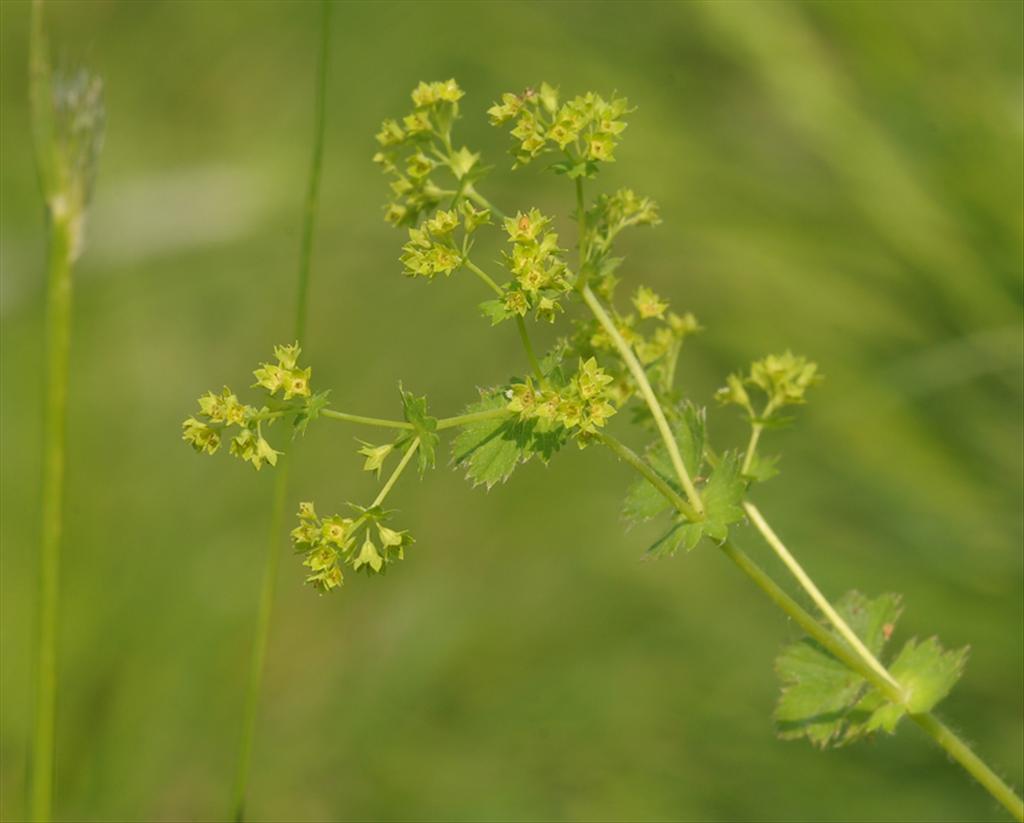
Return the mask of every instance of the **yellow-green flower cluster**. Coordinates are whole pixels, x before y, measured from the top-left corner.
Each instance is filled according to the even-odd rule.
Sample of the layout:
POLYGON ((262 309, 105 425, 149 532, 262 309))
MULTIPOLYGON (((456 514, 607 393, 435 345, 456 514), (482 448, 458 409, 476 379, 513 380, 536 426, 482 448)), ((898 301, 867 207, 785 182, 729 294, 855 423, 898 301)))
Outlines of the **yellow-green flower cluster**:
POLYGON ((284 401, 297 397, 310 397, 310 387, 311 368, 301 369, 297 367, 297 359, 301 352, 300 346, 296 343, 288 346, 275 346, 274 351, 277 364, 262 363, 254 372, 257 381, 254 386, 263 387, 272 397, 281 389, 284 401))
POLYGON ((621 134, 627 124, 620 118, 629 111, 626 98, 613 97, 609 102, 592 92, 570 99, 560 106, 558 90, 544 82, 538 90, 529 88, 521 94, 504 93, 499 101, 488 110, 491 123, 496 126, 514 120, 511 134, 518 144, 515 154, 517 163, 524 164, 546 151, 555 150, 569 152, 575 161, 592 162, 611 162, 621 134))
POLYGON ((189 417, 183 423, 183 439, 200 453, 213 454, 219 449, 224 438, 230 435, 229 450, 230 454, 252 464, 258 471, 264 464, 275 465, 279 454, 262 435, 262 424, 270 425, 274 420, 287 414, 295 414, 298 419, 311 419, 326 402, 324 394, 312 399, 310 386, 311 368, 302 368, 297 364, 301 350, 297 343, 274 347, 276 363, 263 363, 253 373, 257 381, 254 386, 263 388, 271 398, 281 392, 283 401, 294 401, 272 411, 267 405, 259 408, 241 403, 231 389, 226 386, 220 394, 209 392, 198 399, 199 410, 196 416, 189 417), (231 434, 231 428, 238 428, 237 433, 231 434), (293 398, 302 398, 297 403, 293 398))
POLYGON ((229 388, 225 387, 221 394, 208 393, 199 398, 199 413, 183 421, 183 439, 200 453, 213 454, 218 450, 229 428, 238 427, 238 433, 232 436, 229 443, 230 454, 252 464, 258 471, 264 464, 276 465, 278 454, 262 436, 260 429, 262 420, 267 418, 267 409, 258 410, 253 406, 241 404, 229 388))
POLYGON ((525 382, 512 384, 506 392, 507 408, 524 421, 535 421, 542 432, 564 427, 570 435, 575 435, 582 447, 589 437, 597 433, 616 412, 609 389, 614 378, 598 365, 595 357, 585 361, 580 359, 577 372, 570 380, 559 386, 552 385, 536 386, 530 377, 525 382))
POLYGON ((322 592, 328 592, 342 585, 344 577, 340 566, 347 565, 355 571, 365 570, 369 573, 382 573, 388 564, 404 558, 404 549, 414 542, 407 532, 394 530, 384 524, 385 513, 378 509, 363 510, 357 518, 344 518, 338 515, 322 518, 318 516, 312 503, 302 502, 298 513, 299 523, 290 533, 295 550, 304 556, 303 563, 309 570, 306 581, 322 592))
POLYGON ((464 93, 453 79, 437 82, 421 82, 412 93, 413 111, 399 122, 394 119, 385 119, 376 137, 381 149, 372 157, 392 179, 391 187, 394 198, 387 206, 385 218, 394 225, 416 225, 423 214, 431 212, 448 193, 430 177, 440 167, 448 168, 457 180, 462 180, 479 161, 479 156, 464 148, 453 152, 451 145, 451 126, 458 117, 458 103, 464 93))
MULTIPOLYGON (((613 311, 613 321, 619 334, 646 368, 653 382, 663 391, 670 390, 674 377, 676 362, 685 338, 702 330, 693 313, 678 314, 670 310, 669 304, 649 288, 641 286, 635 292, 632 301, 636 311, 624 315, 613 311)), ((636 387, 634 379, 619 355, 617 346, 603 326, 594 321, 578 324, 571 348, 584 358, 597 352, 610 358, 609 374, 614 378, 608 393, 617 406, 623 406, 635 393, 636 387)))
POLYGON ((562 257, 563 250, 558 247, 558 235, 550 230, 551 219, 542 215, 536 208, 505 220, 505 228, 511 244, 511 251, 505 254, 506 265, 516 279, 504 286, 504 295, 501 299, 484 304, 483 309, 496 322, 514 316, 524 316, 532 309, 536 318, 554 322, 557 314, 564 311, 559 298, 572 290, 571 276, 562 257))
POLYGON ((477 209, 468 201, 463 201, 457 208, 439 211, 417 228, 409 228, 409 239, 403 247, 403 253, 400 258, 406 274, 411 277, 421 276, 430 279, 441 272, 447 276, 462 265, 471 246, 468 238, 476 228, 490 221, 490 212, 485 209, 477 209), (457 241, 454 234, 461 227, 463 231, 461 239, 457 241))
POLYGON ((720 403, 738 405, 746 410, 751 417, 765 419, 784 406, 806 403, 805 397, 807 389, 821 382, 822 378, 815 363, 788 351, 780 355, 770 355, 752 364, 748 375, 732 374, 727 379, 727 384, 715 394, 720 403), (753 386, 760 390, 766 398, 766 404, 760 415, 755 414, 747 386, 753 386))
POLYGON ((621 189, 610 195, 601 195, 587 214, 587 224, 589 231, 589 240, 587 244, 587 263, 590 283, 597 292, 610 301, 618 281, 614 273, 622 259, 612 255, 613 242, 620 232, 627 228, 635 226, 654 226, 660 223, 657 204, 649 198, 636 195, 631 189, 621 189))
MULTIPOLYGON (((645 365, 653 364, 668 354, 687 337, 702 329, 692 312, 682 315, 669 311, 669 304, 646 286, 640 286, 631 300, 638 314, 618 315, 615 319, 617 329, 623 338, 635 351, 639 360, 645 365), (637 329, 638 315, 640 320, 656 320, 658 325, 647 335, 637 329)), ((597 323, 590 323, 589 328, 589 346, 598 351, 616 352, 616 346, 605 329, 597 323)))

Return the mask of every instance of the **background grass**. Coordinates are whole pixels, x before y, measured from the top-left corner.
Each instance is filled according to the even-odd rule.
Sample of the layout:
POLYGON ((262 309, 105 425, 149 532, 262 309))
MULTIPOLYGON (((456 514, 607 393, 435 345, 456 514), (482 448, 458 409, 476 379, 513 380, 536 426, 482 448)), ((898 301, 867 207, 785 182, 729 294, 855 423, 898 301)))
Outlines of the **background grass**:
MULTIPOLYGON (((445 415, 523 366, 513 328, 489 329, 473 308, 485 295, 471 276, 428 285, 399 276, 399 235, 380 220, 385 182, 369 161, 379 120, 403 112, 416 81, 456 76, 467 91, 460 136, 499 168, 485 190, 508 209, 536 205, 568 222, 572 191, 534 168, 509 178, 506 138, 482 114, 499 92, 548 79, 568 91, 619 89, 639 107, 603 189, 627 183, 662 203, 664 226, 626 239, 626 278, 647 282, 708 327, 681 360, 681 380, 704 403, 729 370, 786 346, 819 360, 828 378, 794 430, 770 435, 767 448, 785 450, 784 473, 757 497, 827 593, 904 591, 907 609, 900 631, 973 646, 966 677, 940 711, 1018 786, 1023 782, 1022 516, 1022 5, 1018 3, 342 3, 334 15, 327 146, 307 348, 315 379, 342 409, 394 417, 399 377, 445 415)), ((488 495, 443 467, 423 482, 404 477, 393 499, 419 542, 387 580, 352 579, 340 595, 320 598, 302 586, 299 563, 285 558, 254 764, 251 814, 258 819, 459 819, 1000 820, 1001 812, 915 730, 826 755, 772 736, 773 655, 796 632, 712 549, 654 564, 641 559, 648 532, 623 532, 616 513, 629 473, 599 449, 565 451, 549 469, 530 464, 488 495)), ((310 131, 318 7, 310 2, 85 2, 49 4, 54 52, 91 63, 107 81, 109 128, 75 299, 61 637, 57 816, 68 820, 213 819, 227 813, 272 480, 226 458, 201 459, 179 441, 179 424, 201 392, 245 376, 288 333, 310 131)), ((39 475, 44 260, 42 213, 31 164, 26 105, 27 3, 4 0, 2 20, 2 468, 0 817, 23 818, 39 475)), ((372 495, 346 428, 325 422, 297 444, 293 496, 329 508, 372 495)), ((718 443, 740 434, 741 425, 726 411, 712 421, 718 443)), ((740 542, 771 562, 746 528, 740 542)))

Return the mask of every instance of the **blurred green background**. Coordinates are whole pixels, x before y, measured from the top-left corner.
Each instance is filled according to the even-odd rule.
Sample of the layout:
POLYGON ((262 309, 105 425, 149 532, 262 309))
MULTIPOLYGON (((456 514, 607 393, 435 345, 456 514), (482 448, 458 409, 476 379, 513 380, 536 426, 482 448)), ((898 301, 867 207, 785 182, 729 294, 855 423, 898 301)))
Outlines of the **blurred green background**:
MULTIPOLYGON (((905 592, 901 637, 937 633, 947 645, 972 644, 967 675, 939 712, 1019 787, 1023 781, 1022 504, 1022 3, 339 3, 333 19, 327 143, 307 349, 316 387, 331 387, 336 407, 395 417, 398 378, 446 415, 522 366, 513 328, 490 329, 474 308, 486 295, 471 276, 430 284, 404 279, 396 262, 402 237, 381 220, 385 181, 369 160, 380 120, 404 112, 416 81, 455 76, 467 91, 460 137, 498 167, 484 190, 507 209, 536 205, 567 220, 573 198, 565 182, 532 168, 510 177, 506 135, 487 126, 484 111, 499 94, 547 79, 567 92, 620 90, 639 107, 602 189, 628 184, 662 204, 664 226, 626 238, 626 278, 647 282, 708 328, 681 359, 681 381, 704 403, 727 372, 787 346, 818 360, 828 378, 794 429, 770 435, 768 449, 784 450, 783 474, 756 497, 825 591, 905 592)), ((712 547, 657 563, 641 558, 653 530, 623 531, 617 510, 630 473, 600 449, 567 450, 549 467, 526 465, 507 486, 483 493, 443 466, 424 481, 404 476, 392 498, 419 542, 386 580, 352 576, 340 594, 320 598, 303 585, 299 562, 284 558, 257 740, 250 807, 253 820, 1001 820, 1006 816, 917 730, 827 754, 773 737, 774 654, 798 632, 712 547)), ((246 384, 250 369, 290 334, 294 278, 312 125, 312 85, 320 11, 314 2, 79 2, 48 5, 54 54, 91 64, 106 80, 109 123, 85 254, 76 273, 60 658, 57 817, 68 820, 213 820, 227 814, 273 479, 222 455, 202 459, 180 442, 179 424, 204 389, 246 384)), ((23 817, 39 489, 44 243, 26 116, 27 3, 3 0, 2 18, 2 471, 0 817, 23 817)), ((294 446, 292 502, 311 498, 326 510, 373 495, 351 438, 372 433, 325 421, 294 446)), ((718 444, 740 436, 741 425, 726 410, 711 421, 718 444)), ((744 527, 738 541, 774 569, 754 532, 744 527)))

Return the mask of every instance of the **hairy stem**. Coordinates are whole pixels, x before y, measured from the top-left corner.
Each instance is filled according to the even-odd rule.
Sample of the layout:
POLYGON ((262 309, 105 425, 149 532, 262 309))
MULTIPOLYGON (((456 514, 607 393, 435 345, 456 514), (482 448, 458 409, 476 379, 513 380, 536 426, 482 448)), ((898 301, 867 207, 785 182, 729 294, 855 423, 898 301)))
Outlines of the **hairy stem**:
POLYGON ((931 713, 909 715, 911 719, 969 773, 1002 805, 1012 814, 1017 821, 1024 821, 1024 801, 956 734, 931 713))
MULTIPOLYGON (((850 669, 861 676, 890 701, 904 705, 906 697, 902 688, 876 660, 877 668, 849 644, 845 632, 841 639, 831 632, 787 593, 743 551, 728 540, 718 547, 723 553, 812 638, 850 669)), ((1024 821, 1024 803, 1007 783, 1000 778, 963 740, 931 713, 915 714, 908 713, 909 717, 988 791, 990 795, 1012 814, 1017 821, 1024 821)), ((659 490, 684 516, 688 516, 686 502, 637 455, 608 435, 601 434, 600 439, 659 490)), ((850 631, 857 645, 863 646, 862 642, 850 631)))
MULTIPOLYGON (((276 473, 266 561, 264 567, 256 631, 254 639, 233 800, 233 820, 244 821, 245 803, 260 693, 278 574, 280 553, 279 538, 283 528, 283 521, 288 491, 287 456, 276 473)), ((330 40, 329 36, 331 8, 331 0, 322 0, 321 37, 316 75, 314 139, 305 206, 299 257, 294 334, 296 341, 301 342, 305 336, 313 241, 318 206, 326 119, 326 87, 330 40)))
POLYGON ((581 291, 582 297, 598 321, 609 335, 630 371, 654 419, 660 435, 664 442, 674 468, 691 506, 698 516, 702 516, 704 511, 702 501, 684 464, 675 439, 659 402, 648 380, 644 369, 604 308, 589 286, 584 285, 581 291))

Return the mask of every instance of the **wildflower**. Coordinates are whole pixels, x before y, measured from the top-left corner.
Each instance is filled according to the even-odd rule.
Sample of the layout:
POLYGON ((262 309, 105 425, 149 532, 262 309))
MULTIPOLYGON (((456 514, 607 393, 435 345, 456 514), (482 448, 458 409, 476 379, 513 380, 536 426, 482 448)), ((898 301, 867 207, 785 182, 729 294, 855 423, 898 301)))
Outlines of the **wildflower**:
POLYGON ((220 445, 220 435, 216 430, 193 417, 190 417, 183 422, 183 434, 182 439, 189 443, 199 453, 215 454, 220 445))
POLYGON ((384 562, 375 545, 367 533, 359 554, 352 562, 353 568, 357 571, 365 565, 369 565, 374 572, 379 572, 383 566, 384 562))
POLYGON ((357 453, 367 458, 363 466, 363 471, 375 471, 379 479, 384 462, 394 448, 394 444, 387 444, 379 446, 375 446, 360 440, 363 444, 357 453))
POLYGON ((632 302, 639 312, 641 319, 657 318, 661 319, 668 308, 668 304, 650 289, 642 286, 636 291, 632 302))

